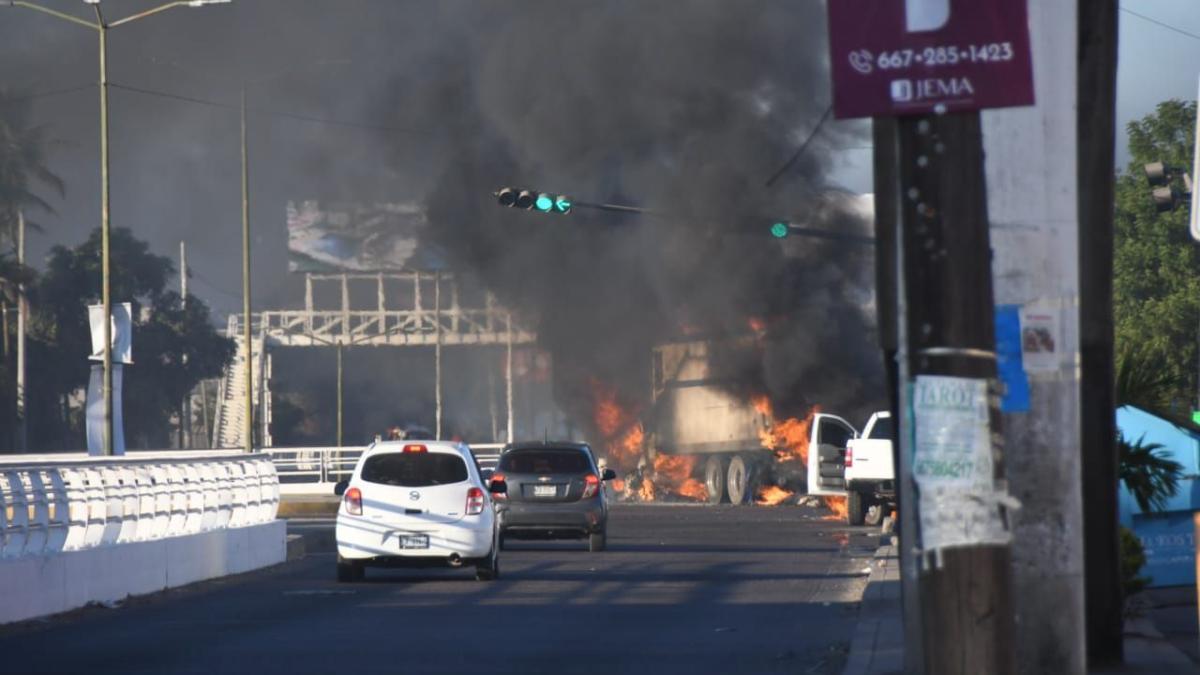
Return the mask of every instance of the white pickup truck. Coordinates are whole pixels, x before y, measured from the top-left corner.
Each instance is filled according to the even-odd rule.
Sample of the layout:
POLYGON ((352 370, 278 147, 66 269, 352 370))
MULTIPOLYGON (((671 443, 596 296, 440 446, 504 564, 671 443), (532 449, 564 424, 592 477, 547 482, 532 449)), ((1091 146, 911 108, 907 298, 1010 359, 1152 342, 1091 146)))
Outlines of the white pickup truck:
POLYGON ((892 419, 889 411, 879 411, 871 416, 861 436, 848 441, 845 456, 845 476, 849 525, 877 525, 895 506, 895 479, 892 444, 892 419))

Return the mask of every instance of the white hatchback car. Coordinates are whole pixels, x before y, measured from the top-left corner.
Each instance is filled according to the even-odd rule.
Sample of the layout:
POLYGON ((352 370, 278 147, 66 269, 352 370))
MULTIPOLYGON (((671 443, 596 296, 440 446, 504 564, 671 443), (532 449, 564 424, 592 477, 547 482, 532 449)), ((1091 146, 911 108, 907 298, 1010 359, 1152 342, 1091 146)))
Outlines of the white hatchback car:
POLYGON ((343 497, 336 519, 337 579, 344 582, 362 580, 365 566, 431 567, 440 566, 460 567, 474 565, 477 579, 490 580, 499 577, 499 548, 495 514, 489 488, 493 493, 507 489, 501 481, 486 487, 474 458, 466 444, 444 441, 397 441, 375 443, 362 454, 350 479, 338 483, 334 491, 343 497))

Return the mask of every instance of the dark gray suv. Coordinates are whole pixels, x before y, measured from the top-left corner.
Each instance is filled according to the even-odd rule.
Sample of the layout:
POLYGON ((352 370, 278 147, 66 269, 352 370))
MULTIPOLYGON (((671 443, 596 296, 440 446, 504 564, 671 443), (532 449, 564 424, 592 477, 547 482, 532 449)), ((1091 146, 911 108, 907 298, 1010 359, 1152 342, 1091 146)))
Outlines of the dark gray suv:
POLYGON ((608 504, 602 482, 616 478, 611 468, 600 473, 591 449, 586 444, 563 442, 529 442, 509 444, 503 449, 491 481, 504 481, 508 487, 505 495, 494 495, 499 523, 501 546, 506 538, 544 539, 587 538, 590 551, 603 551, 606 547, 608 504))

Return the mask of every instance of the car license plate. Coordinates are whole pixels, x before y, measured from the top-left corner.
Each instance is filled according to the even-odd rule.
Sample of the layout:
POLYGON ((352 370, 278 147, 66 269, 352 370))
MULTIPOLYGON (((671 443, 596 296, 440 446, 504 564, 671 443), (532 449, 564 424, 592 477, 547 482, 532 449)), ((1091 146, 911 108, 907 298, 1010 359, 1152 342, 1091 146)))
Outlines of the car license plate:
POLYGON ((401 535, 399 538, 401 549, 429 549, 429 539, 428 535, 401 535))
POLYGON ((534 497, 555 497, 557 494, 557 487, 553 485, 534 485, 534 497))

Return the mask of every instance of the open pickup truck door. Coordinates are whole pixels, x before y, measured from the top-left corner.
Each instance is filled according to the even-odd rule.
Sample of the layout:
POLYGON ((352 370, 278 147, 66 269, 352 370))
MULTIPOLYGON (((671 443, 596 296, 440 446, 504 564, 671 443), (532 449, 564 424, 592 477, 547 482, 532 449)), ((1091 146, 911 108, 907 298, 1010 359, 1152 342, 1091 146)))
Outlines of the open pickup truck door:
POLYGON ((820 413, 815 415, 810 433, 807 468, 807 485, 808 493, 814 495, 833 495, 844 496, 846 492, 845 471, 845 452, 849 441, 857 436, 857 430, 846 420, 834 415, 820 413))

